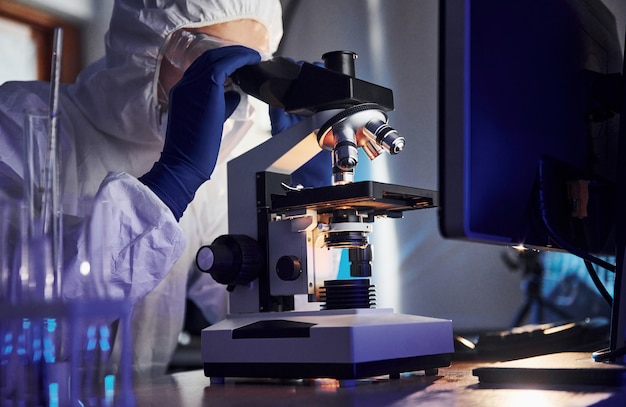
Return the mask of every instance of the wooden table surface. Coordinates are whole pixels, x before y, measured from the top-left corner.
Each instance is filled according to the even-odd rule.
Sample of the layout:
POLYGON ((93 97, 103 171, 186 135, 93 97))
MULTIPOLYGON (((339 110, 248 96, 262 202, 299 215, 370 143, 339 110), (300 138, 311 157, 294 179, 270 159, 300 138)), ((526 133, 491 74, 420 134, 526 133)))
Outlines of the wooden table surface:
POLYGON ((243 407, 264 406, 272 407, 285 406, 321 406, 325 407, 342 406, 453 406, 467 407, 478 406, 510 407, 523 406, 539 407, 550 406, 626 406, 626 387, 582 386, 523 386, 518 384, 488 385, 479 382, 478 378, 471 374, 475 367, 489 364, 472 361, 454 361, 450 367, 440 369, 436 376, 426 376, 422 373, 404 374, 397 380, 390 380, 387 376, 355 382, 353 386, 342 386, 338 381, 330 379, 283 381, 256 379, 228 379, 222 384, 213 384, 200 370, 178 373, 134 385, 137 406, 173 406, 188 407, 211 406, 239 406, 243 407))

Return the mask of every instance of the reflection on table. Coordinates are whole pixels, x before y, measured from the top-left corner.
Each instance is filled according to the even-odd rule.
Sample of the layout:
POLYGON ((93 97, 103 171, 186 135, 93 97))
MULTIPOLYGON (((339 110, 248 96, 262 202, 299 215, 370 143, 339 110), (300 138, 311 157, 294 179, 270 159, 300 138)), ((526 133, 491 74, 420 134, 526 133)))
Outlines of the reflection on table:
POLYGON ((340 406, 448 406, 531 406, 535 407, 550 406, 609 406, 626 405, 626 387, 580 386, 551 386, 491 385, 480 384, 477 377, 472 375, 472 369, 486 364, 473 361, 454 361, 451 367, 439 369, 438 375, 426 376, 420 372, 403 375, 399 380, 391 380, 385 376, 359 381, 349 386, 342 386, 339 381, 330 379, 283 381, 260 379, 227 379, 224 384, 211 384, 209 379, 199 370, 179 373, 136 384, 135 391, 138 406, 176 406, 187 407, 210 406, 323 406, 327 407, 340 406))

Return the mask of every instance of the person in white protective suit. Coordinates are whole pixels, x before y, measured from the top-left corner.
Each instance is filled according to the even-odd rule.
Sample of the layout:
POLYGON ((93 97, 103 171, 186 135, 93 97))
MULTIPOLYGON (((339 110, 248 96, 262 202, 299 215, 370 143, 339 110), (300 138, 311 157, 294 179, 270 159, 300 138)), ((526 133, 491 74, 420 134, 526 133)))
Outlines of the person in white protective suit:
MULTIPOLYGON (((186 297, 193 300, 211 323, 224 317, 226 311, 225 288, 195 268, 195 253, 200 246, 227 232, 225 165, 251 124, 253 112, 244 95, 224 89, 225 78, 240 66, 261 62, 261 54, 272 54, 277 48, 282 35, 282 18, 279 0, 116 0, 106 41, 106 56, 87 67, 74 83, 60 88, 60 124, 62 207, 64 214, 79 219, 86 216, 81 205, 85 198, 93 197, 95 217, 107 206, 107 222, 115 231, 100 247, 112 264, 112 276, 106 291, 111 295, 122 295, 133 301, 134 369, 141 375, 163 373, 175 348, 183 323, 186 297), (163 54, 165 45, 173 33, 184 28, 191 32, 203 32, 241 46, 224 46, 206 52, 182 68, 175 68, 163 54)), ((50 84, 40 82, 8 82, 0 87, 0 198, 19 198, 23 184, 22 142, 23 115, 26 109, 47 108, 50 84)), ((79 298, 92 290, 80 275, 74 263, 80 237, 66 228, 64 243, 66 263, 64 270, 62 294, 65 299, 79 298)))

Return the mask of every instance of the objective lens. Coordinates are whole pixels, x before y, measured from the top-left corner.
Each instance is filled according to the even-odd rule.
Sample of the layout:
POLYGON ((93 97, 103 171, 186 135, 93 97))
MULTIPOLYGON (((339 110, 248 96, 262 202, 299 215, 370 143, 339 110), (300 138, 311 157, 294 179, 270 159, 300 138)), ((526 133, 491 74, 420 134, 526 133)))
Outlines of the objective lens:
POLYGON ((353 169, 357 165, 358 161, 358 153, 355 143, 345 143, 342 144, 335 147, 334 152, 333 158, 335 162, 334 165, 338 168, 344 171, 349 171, 353 169))
POLYGON ((338 128, 332 128, 335 135, 335 142, 333 150, 333 165, 338 168, 344 171, 351 171, 358 163, 358 153, 355 136, 355 130, 349 126, 335 126, 338 128))
POLYGON ((333 150, 333 185, 341 185, 352 182, 354 178, 353 172, 358 162, 358 149, 360 146, 371 160, 377 157, 385 150, 393 155, 400 153, 404 149, 405 138, 399 135, 396 130, 387 124, 387 116, 379 105, 365 103, 348 108, 329 119, 316 133, 319 145, 326 150, 333 150))
POLYGON ((404 147, 405 141, 404 137, 400 136, 395 129, 394 129, 378 118, 371 120, 363 127, 363 133, 370 138, 376 140, 377 144, 381 146, 391 154, 396 154, 402 151, 404 147))
POLYGON ((377 157, 383 152, 383 148, 379 147, 377 143, 373 142, 372 140, 368 140, 362 147, 364 151, 370 160, 372 160, 377 157))

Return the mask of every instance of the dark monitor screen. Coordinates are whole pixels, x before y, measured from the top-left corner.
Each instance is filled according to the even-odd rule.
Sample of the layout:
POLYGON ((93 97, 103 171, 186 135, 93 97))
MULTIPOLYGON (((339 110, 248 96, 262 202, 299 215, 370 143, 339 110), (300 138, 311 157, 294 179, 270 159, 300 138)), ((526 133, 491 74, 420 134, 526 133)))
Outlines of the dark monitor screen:
POLYGON ((626 159, 617 157, 626 154, 626 125, 620 125, 620 113, 626 109, 623 57, 614 17, 600 0, 440 0, 439 135, 439 215, 440 231, 444 237, 507 245, 523 245, 543 249, 565 250, 584 258, 593 280, 592 262, 615 272, 614 297, 606 299, 612 306, 610 351, 597 359, 624 360, 626 345, 626 213, 619 209, 626 207, 626 159), (615 266, 589 254, 615 255, 615 266))
POLYGON ((449 0, 441 2, 440 51, 439 156, 440 229, 444 237, 509 245, 522 244, 541 248, 562 249, 572 246, 588 252, 614 255, 613 212, 619 118, 612 107, 612 73, 620 74, 622 66, 622 53, 613 16, 599 0, 530 0, 520 1, 484 0, 449 0))

